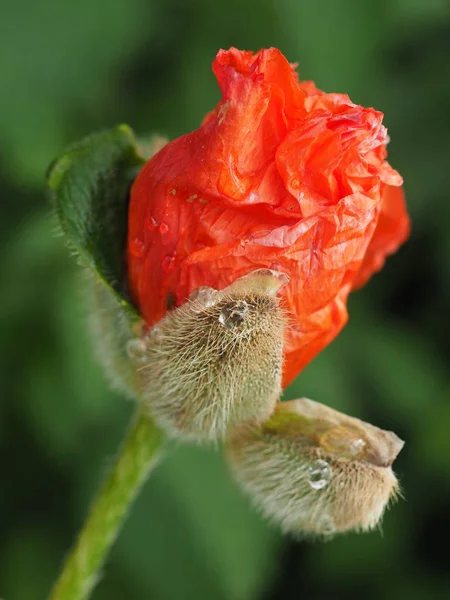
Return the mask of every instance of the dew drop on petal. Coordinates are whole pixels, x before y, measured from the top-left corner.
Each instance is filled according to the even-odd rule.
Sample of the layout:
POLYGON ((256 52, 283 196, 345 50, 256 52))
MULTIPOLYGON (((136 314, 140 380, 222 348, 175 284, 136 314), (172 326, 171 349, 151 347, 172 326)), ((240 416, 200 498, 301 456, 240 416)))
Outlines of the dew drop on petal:
POLYGON ((322 489, 327 486, 331 479, 332 474, 332 470, 330 466, 326 461, 321 459, 318 459, 309 466, 308 471, 308 481, 310 485, 313 489, 318 490, 322 489))
POLYGON ((130 245, 130 252, 134 257, 138 258, 142 258, 145 254, 145 246, 144 242, 140 239, 139 238, 135 238, 131 240, 130 245))
POLYGON ((169 231, 169 227, 168 226, 166 223, 161 223, 161 225, 159 227, 159 232, 163 234, 168 232, 169 231))
POLYGON ((152 231, 153 231, 157 228, 158 224, 158 223, 154 217, 152 216, 145 219, 145 226, 147 230, 152 231))
POLYGON ((174 269, 175 265, 175 255, 166 255, 162 260, 162 261, 161 265, 163 270, 167 273, 171 272, 174 269))

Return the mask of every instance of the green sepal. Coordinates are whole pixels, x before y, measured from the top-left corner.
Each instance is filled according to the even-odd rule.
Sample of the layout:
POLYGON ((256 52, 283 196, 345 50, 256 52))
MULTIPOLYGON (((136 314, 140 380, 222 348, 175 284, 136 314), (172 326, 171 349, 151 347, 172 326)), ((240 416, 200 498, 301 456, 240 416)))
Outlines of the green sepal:
POLYGON ((48 173, 48 185, 59 225, 68 241, 89 273, 87 284, 90 323, 99 360, 103 365, 112 384, 130 396, 139 396, 136 372, 136 367, 129 358, 127 351, 128 342, 138 335, 141 318, 128 295, 126 269, 126 249, 129 194, 131 186, 139 171, 145 163, 166 141, 158 137, 137 141, 133 132, 127 125, 120 125, 113 129, 91 135, 70 147, 51 164, 48 173))
POLYGON ((75 144, 54 161, 49 170, 48 184, 60 226, 84 265, 88 268, 109 287, 122 307, 136 317, 137 313, 130 300, 127 293, 125 270, 125 251, 127 231, 129 191, 132 183, 140 169, 144 165, 146 158, 139 153, 136 139, 131 129, 126 125, 121 125, 113 129, 94 134, 75 144))

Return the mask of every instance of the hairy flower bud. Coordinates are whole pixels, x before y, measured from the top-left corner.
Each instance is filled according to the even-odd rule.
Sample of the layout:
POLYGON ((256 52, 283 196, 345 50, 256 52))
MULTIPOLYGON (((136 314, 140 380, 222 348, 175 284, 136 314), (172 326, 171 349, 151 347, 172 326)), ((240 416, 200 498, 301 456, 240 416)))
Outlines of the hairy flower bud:
POLYGON ((399 487, 391 465, 404 444, 394 433, 385 431, 306 398, 278 404, 274 413, 263 425, 248 425, 233 432, 229 438, 228 454, 238 480, 264 514, 280 524, 284 531, 300 535, 328 535, 353 529, 370 530, 378 524, 389 501, 398 495, 399 487))
POLYGON ((284 327, 284 318, 276 293, 289 280, 285 275, 268 270, 259 270, 238 280, 220 292, 204 286, 195 291, 188 302, 179 308, 173 310, 142 338, 133 342, 132 353, 136 359, 143 399, 157 423, 174 436, 202 440, 214 440, 223 438, 229 429, 250 421, 262 422, 270 415, 281 392, 282 358, 284 327))

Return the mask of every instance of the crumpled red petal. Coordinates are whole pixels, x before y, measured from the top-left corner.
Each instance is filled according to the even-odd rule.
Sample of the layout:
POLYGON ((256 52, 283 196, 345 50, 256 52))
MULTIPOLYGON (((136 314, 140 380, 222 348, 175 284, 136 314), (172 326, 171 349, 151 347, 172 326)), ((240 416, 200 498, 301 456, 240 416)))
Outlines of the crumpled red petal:
POLYGON ((206 116, 200 129, 172 141, 147 163, 132 186, 129 216, 128 265, 131 294, 149 326, 160 320, 172 305, 181 306, 196 287, 205 285, 220 289, 253 270, 266 267, 288 273, 291 283, 282 290, 282 300, 291 320, 285 343, 284 385, 288 384, 301 369, 340 332, 347 319, 346 300, 351 289, 365 281, 406 237, 404 205, 398 199, 402 178, 385 162, 387 135, 380 112, 354 105, 346 95, 321 93, 312 82, 299 82, 294 68, 276 48, 254 54, 233 49, 219 52, 213 65, 223 96, 217 108, 206 116))
POLYGON ((374 234, 369 244, 360 269, 353 283, 352 289, 357 289, 364 285, 371 277, 375 273, 381 270, 387 257, 397 251, 410 235, 410 220, 407 210, 403 188, 386 185, 383 190, 381 211, 374 234))

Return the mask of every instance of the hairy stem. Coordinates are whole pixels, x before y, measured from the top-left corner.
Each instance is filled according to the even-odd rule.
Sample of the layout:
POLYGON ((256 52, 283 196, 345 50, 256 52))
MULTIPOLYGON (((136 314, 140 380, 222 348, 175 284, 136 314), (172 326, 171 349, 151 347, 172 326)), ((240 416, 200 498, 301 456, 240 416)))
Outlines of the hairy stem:
POLYGON ((116 537, 131 505, 141 487, 158 460, 160 447, 163 441, 163 435, 150 418, 139 413, 135 416, 113 466, 92 506, 89 516, 75 544, 67 558, 60 576, 51 593, 50 600, 86 600, 99 579, 99 572, 116 537))

